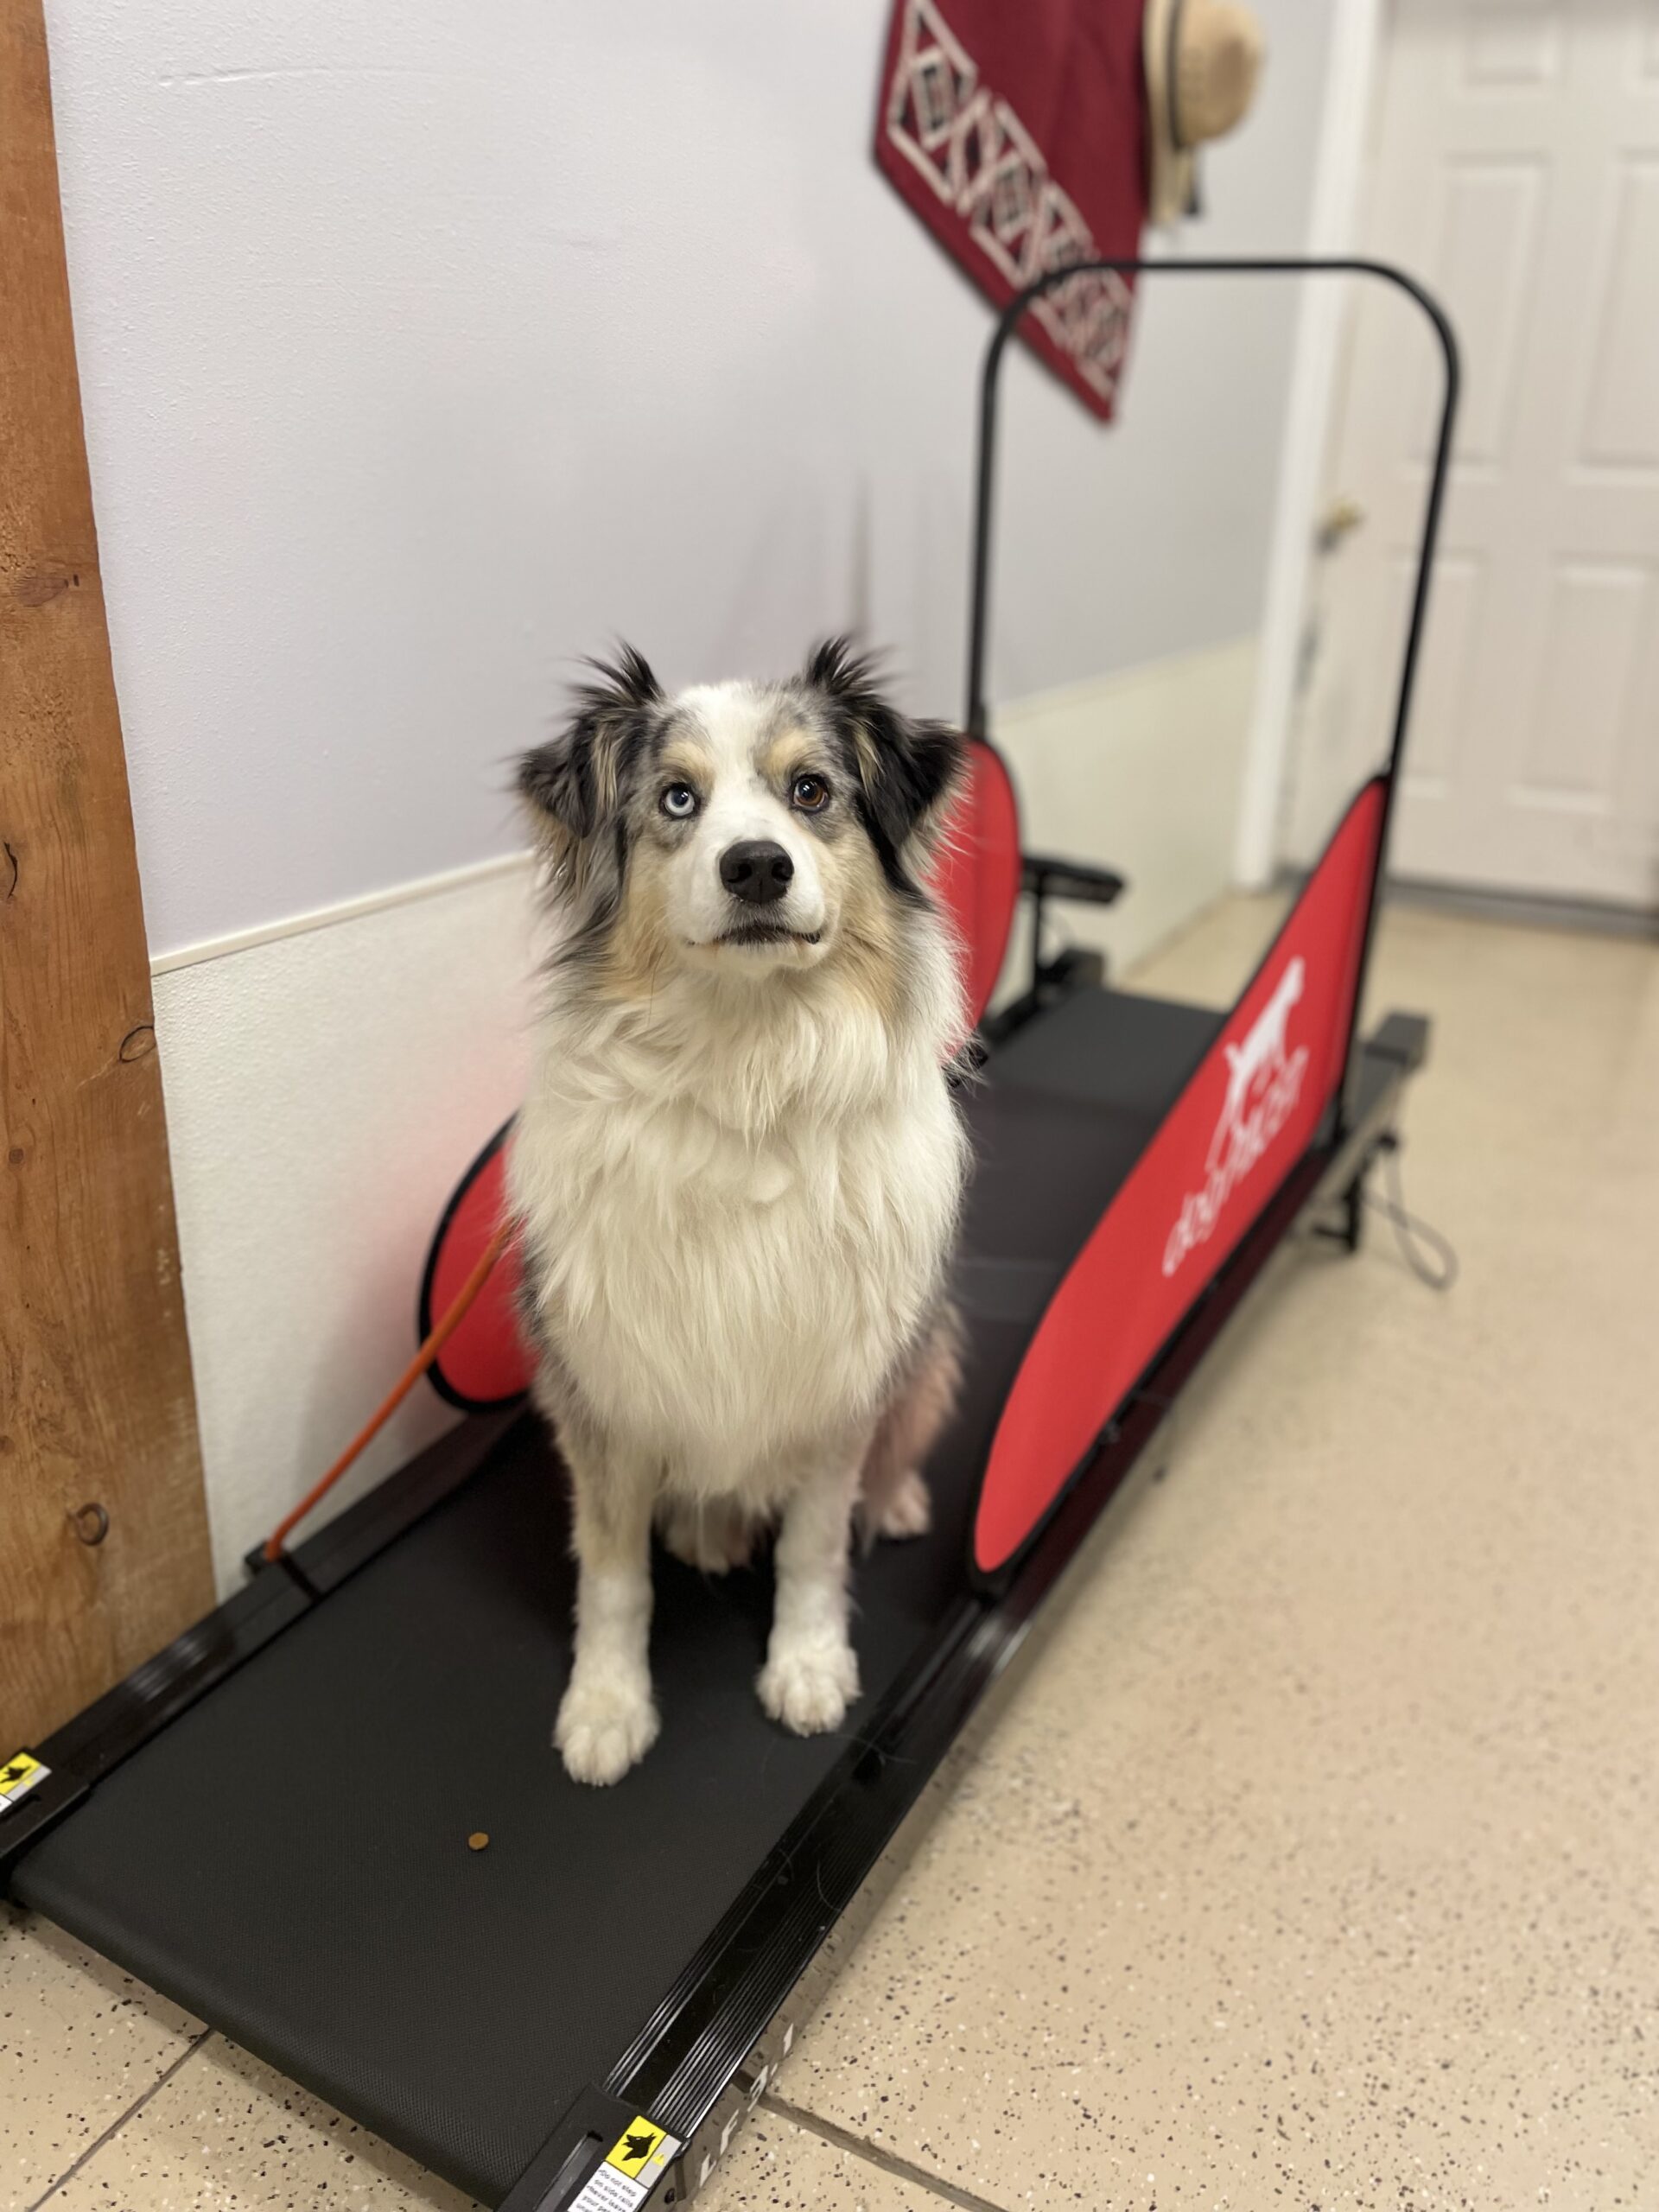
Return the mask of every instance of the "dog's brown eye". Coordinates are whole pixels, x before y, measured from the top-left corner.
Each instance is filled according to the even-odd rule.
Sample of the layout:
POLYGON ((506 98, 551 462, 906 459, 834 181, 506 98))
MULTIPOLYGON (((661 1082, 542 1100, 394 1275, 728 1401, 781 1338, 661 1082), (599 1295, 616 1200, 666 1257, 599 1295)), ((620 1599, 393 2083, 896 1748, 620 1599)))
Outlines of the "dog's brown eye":
POLYGON ((830 796, 829 786, 823 779, 816 775, 804 774, 796 779, 791 789, 791 803, 804 811, 815 812, 821 810, 827 803, 830 796))
POLYGON ((688 819, 697 811, 698 801, 696 792, 686 784, 676 783, 665 787, 660 797, 659 806, 664 814, 674 819, 688 819))

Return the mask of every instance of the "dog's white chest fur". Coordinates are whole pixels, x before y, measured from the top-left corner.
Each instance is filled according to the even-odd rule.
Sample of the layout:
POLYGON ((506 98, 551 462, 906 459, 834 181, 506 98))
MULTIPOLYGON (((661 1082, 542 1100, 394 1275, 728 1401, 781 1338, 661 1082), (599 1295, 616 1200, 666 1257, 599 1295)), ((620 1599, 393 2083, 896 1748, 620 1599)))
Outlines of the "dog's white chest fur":
POLYGON ((721 1046, 715 1037, 548 1033, 513 1148, 512 1192, 529 1232, 543 1325, 572 1383, 608 1430, 658 1459, 670 1486, 763 1498, 797 1469, 801 1446, 874 1415, 896 1357, 925 1324, 938 1296, 962 1185, 962 1139, 941 1069, 923 1043, 902 1052, 868 1019, 826 1036, 823 1026, 721 1046))

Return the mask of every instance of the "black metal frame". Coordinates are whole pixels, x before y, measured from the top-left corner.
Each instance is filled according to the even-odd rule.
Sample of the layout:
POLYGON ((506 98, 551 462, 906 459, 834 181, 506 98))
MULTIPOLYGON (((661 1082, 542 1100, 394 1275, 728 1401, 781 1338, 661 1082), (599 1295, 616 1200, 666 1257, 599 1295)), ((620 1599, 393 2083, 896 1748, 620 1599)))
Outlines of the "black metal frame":
MULTIPOLYGON (((1290 1232, 1347 1201, 1393 1128, 1404 1084, 1426 1056, 1427 1025, 1395 1014, 1351 1059, 1342 1113, 1332 1113, 1157 1355, 1033 1540, 988 1590, 968 1586, 926 1649, 860 1733, 610 2072, 563 2114, 504 2202, 503 2212, 557 2212, 572 2202, 632 2113, 648 2113, 685 2145, 659 2196, 664 2203, 696 2193, 700 2158, 732 2114, 758 2098, 770 2060, 767 2032, 894 1837, 917 1811, 929 1777, 1020 1650, 1036 1612, 1153 1439, 1204 1355, 1290 1232)), ((0 1878, 104 1777, 371 1560, 486 1462, 524 1413, 477 1414, 276 1564, 255 1564, 250 1585, 39 1747, 50 1776, 0 1821, 0 1878)), ((1448 446, 1456 353, 1440 312, 1408 279, 1366 263, 1083 264, 1083 268, 1374 270, 1416 296, 1442 333, 1448 367, 1448 392, 1390 761, 1398 764, 1448 446)), ((1022 294, 1000 321, 988 359, 982 406, 969 721, 981 728, 996 364, 1015 321, 1058 276, 1022 294)))
POLYGON ((1046 1007, 1075 988, 1101 985, 1105 981, 1105 959, 1097 950, 1068 944, 1046 959, 1042 944, 1046 903, 1051 899, 1101 906, 1113 905, 1127 887, 1126 880, 1115 870, 1055 855, 1022 854, 1020 893, 1032 899, 1030 978, 1027 989, 995 1013, 982 1014, 979 1031, 988 1044, 998 1043, 1046 1007))
POLYGON ((1458 346, 1449 321, 1434 297, 1408 273, 1390 264, 1364 257, 1096 257, 1051 270, 1017 293, 1001 314, 986 352, 981 380, 967 675, 966 728, 974 737, 987 737, 986 666, 988 652, 992 531, 1000 372, 1009 340, 1028 309, 1046 296, 1080 275, 1294 276, 1349 276, 1373 278, 1392 286, 1412 300, 1427 320, 1439 343, 1444 371, 1442 404, 1419 543, 1418 561, 1386 766, 1382 824, 1368 896, 1366 919, 1344 1052, 1344 1075, 1339 1095, 1339 1118, 1344 1123, 1353 1111, 1357 1035, 1374 939, 1400 765, 1414 686, 1434 553, 1448 478, 1460 377, 1458 346))

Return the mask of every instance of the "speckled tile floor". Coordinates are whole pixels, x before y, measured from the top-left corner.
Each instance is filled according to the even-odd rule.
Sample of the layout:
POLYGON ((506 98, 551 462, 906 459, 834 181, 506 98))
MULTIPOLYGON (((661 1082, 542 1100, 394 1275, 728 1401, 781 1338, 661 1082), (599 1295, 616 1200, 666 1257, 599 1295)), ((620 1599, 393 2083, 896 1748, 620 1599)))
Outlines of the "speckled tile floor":
MULTIPOLYGON (((938 1818, 702 2205, 878 2212, 1080 2205, 1129 2211, 1554 2207, 1589 2212, 1659 2206, 1659 949, 1398 911, 1388 917, 1374 996, 1438 1016, 1434 1059, 1408 1109, 1407 1198, 1459 1245, 1463 1278, 1444 1298, 1415 1281, 1380 1222, 1358 1262, 1313 1249, 1281 1262, 1277 1289, 1240 1318, 1180 1408, 1170 1480, 1141 1483, 1096 1535, 985 1743, 956 1770, 938 1818)), ((0 2212, 368 2206, 461 2212, 456 2194, 47 1927, 0 1922, 0 2212)), ((1231 901, 1144 971, 1147 988, 1205 998, 1243 979, 1267 926, 1260 902, 1231 901)))

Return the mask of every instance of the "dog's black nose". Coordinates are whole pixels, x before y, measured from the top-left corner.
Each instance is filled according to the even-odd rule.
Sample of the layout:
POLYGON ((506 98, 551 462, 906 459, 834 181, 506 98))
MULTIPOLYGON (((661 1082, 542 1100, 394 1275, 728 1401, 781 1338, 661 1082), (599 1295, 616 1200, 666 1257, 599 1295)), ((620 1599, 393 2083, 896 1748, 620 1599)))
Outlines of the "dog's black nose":
POLYGON ((721 855, 719 866, 721 882, 733 896, 748 903, 763 906, 783 898, 794 874, 792 860, 779 842, 766 840, 746 840, 734 843, 721 855))

